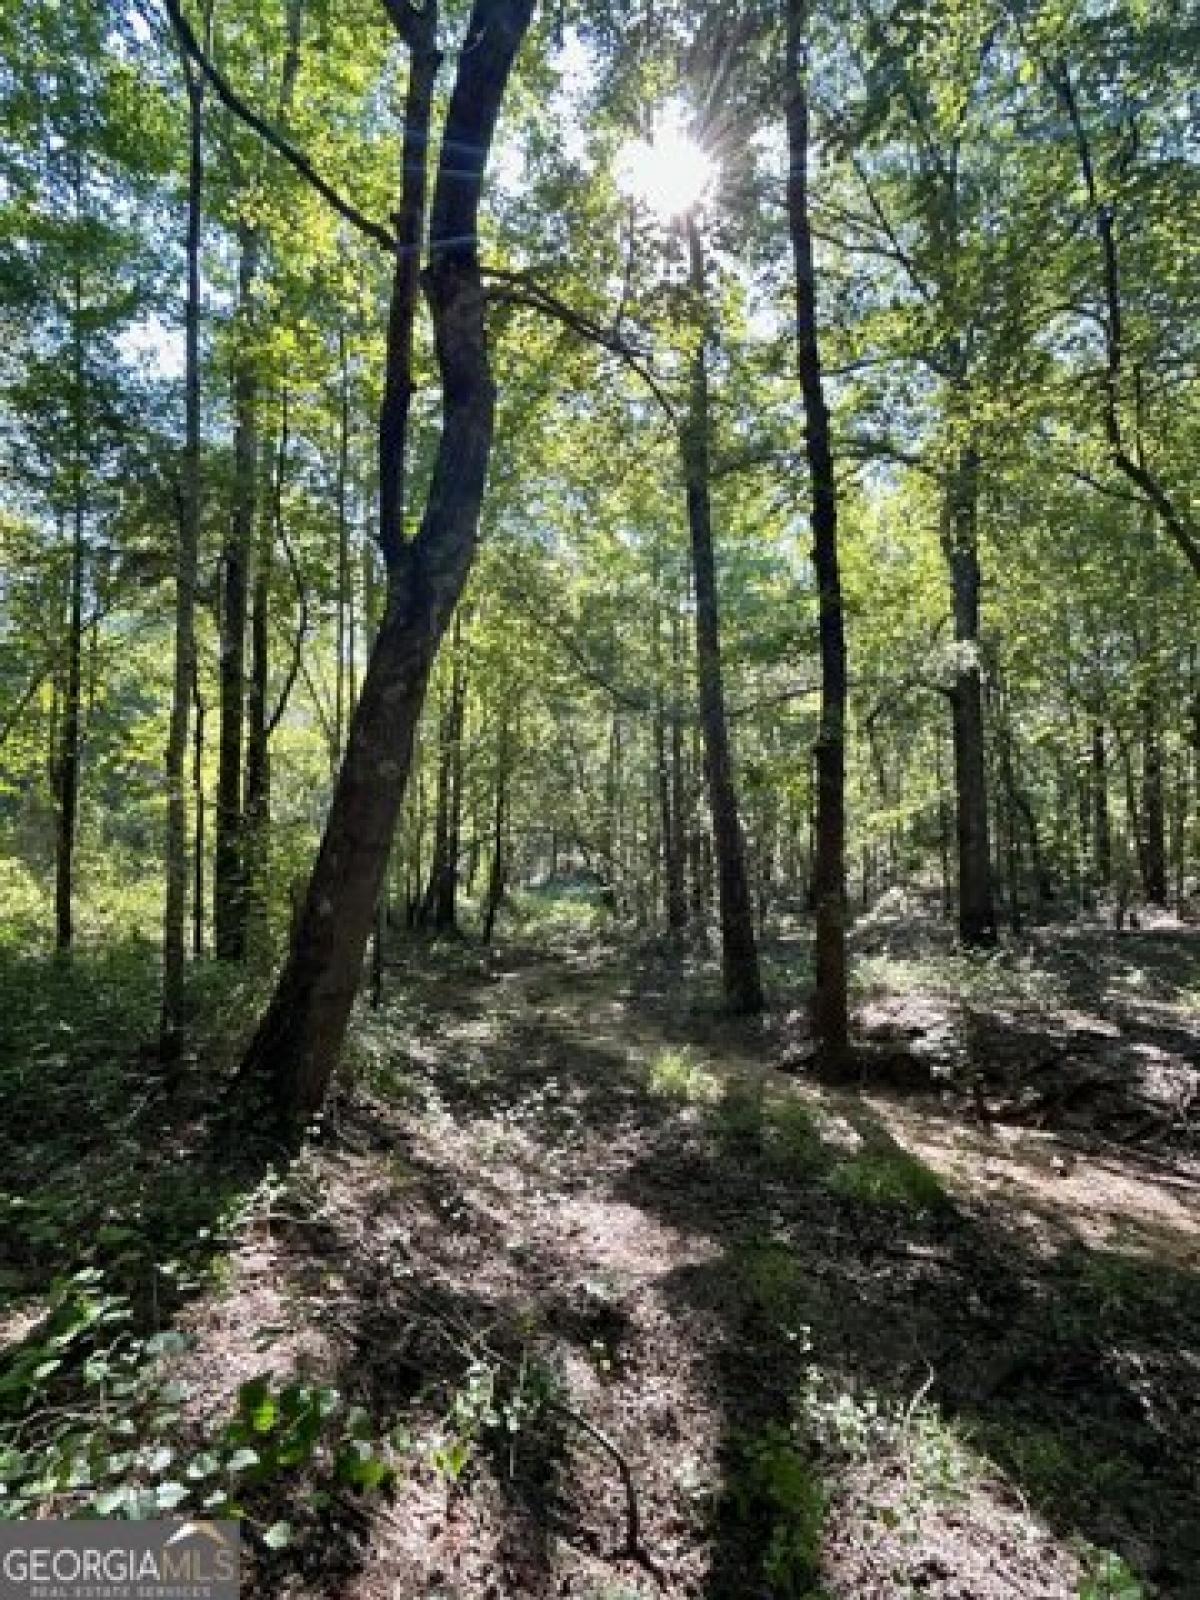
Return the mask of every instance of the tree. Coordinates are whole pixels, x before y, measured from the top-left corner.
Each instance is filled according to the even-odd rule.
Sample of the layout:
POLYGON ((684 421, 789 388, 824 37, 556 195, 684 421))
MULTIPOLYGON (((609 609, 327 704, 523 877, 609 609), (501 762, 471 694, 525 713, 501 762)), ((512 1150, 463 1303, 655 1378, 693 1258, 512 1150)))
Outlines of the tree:
POLYGON ((753 917, 728 730, 721 658, 720 616, 715 563, 710 478, 710 434, 707 349, 713 333, 708 300, 703 243, 696 215, 691 211, 683 222, 695 319, 688 402, 680 433, 695 588, 697 670, 707 785, 716 858, 724 990, 727 1003, 735 1013, 752 1014, 762 1009, 763 1001, 753 917))
POLYGON ((819 738, 816 749, 816 848, 812 888, 816 921, 815 950, 814 1032, 821 1054, 834 1069, 843 1065, 849 1043, 845 927, 845 733, 847 702, 846 648, 838 552, 837 491, 819 344, 813 243, 808 194, 809 110, 807 71, 809 12, 807 0, 788 0, 786 19, 786 116, 789 177, 787 195, 795 275, 797 359, 806 417, 805 443, 812 497, 813 562, 817 577, 822 695, 819 738))
MULTIPOLYGON (((474 552, 490 454, 495 396, 488 360, 484 291, 478 252, 477 225, 485 167, 509 75, 531 18, 533 0, 475 0, 444 123, 442 151, 431 209, 426 293, 433 322, 443 397, 442 433, 420 531, 412 542, 403 543, 396 483, 402 478, 410 376, 402 370, 408 311, 396 308, 412 281, 413 263, 404 259, 404 225, 396 241, 397 277, 389 326, 388 376, 380 425, 380 542, 388 569, 388 598, 353 720, 321 847, 287 962, 241 1068, 243 1078, 268 1082, 281 1115, 294 1121, 319 1109, 342 1044, 411 760, 412 742, 434 656, 465 582, 474 552)), ((394 7, 402 32, 423 41, 432 13, 394 7)), ((414 179, 406 162, 401 218, 409 217, 414 179)), ((414 167, 424 172, 424 145, 414 167)), ((413 54, 412 71, 419 71, 420 49, 413 54)))
POLYGON ((188 108, 188 158, 185 326, 185 442, 179 497, 179 530, 176 575, 174 676, 166 764, 167 808, 166 872, 163 944, 163 982, 159 1048, 161 1060, 171 1069, 179 1063, 184 1039, 187 870, 187 812, 186 767, 190 711, 196 677, 195 596, 201 517, 200 325, 201 305, 201 243, 203 188, 203 85, 185 48, 179 51, 188 108))

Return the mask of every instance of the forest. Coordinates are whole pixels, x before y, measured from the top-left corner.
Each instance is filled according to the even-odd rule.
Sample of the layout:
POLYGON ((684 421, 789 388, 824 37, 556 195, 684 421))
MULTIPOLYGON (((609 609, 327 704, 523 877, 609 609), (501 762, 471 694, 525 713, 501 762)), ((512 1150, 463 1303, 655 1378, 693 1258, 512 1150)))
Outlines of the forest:
POLYGON ((1147 1600, 1200 1595, 1200 9, 1195 0, 8 0, 4 0, 0 8, 0 1546, 17 1523, 236 1525, 243 1596, 343 1600, 1147 1600))

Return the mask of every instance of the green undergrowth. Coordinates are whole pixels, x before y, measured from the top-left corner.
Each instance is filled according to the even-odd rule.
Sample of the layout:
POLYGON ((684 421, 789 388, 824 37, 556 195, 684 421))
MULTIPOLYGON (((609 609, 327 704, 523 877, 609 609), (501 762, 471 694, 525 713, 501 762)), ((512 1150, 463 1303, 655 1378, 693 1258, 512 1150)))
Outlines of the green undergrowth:
POLYGON ((368 1493, 388 1488, 394 1481, 404 1442, 399 1432, 386 1438, 364 1407, 351 1405, 336 1388, 263 1373, 240 1385, 232 1415, 199 1431, 183 1414, 190 1387, 176 1375, 189 1340, 173 1330, 139 1337, 135 1311, 126 1297, 109 1292, 99 1271, 83 1271, 55 1285, 48 1313, 6 1362, 0 1377, 0 1520, 44 1514, 115 1517, 133 1520, 180 1514, 233 1517, 258 1530, 268 1548, 290 1541, 291 1524, 268 1518, 273 1488, 304 1478, 304 1509, 314 1513, 326 1505, 335 1486, 368 1493))
POLYGON ((565 937, 581 939, 602 934, 611 927, 614 918, 602 885, 583 878, 538 888, 525 889, 511 895, 501 916, 502 922, 524 939, 534 942, 550 941, 565 937))
MULTIPOLYGON (((811 1362, 793 1393, 786 1415, 736 1436, 724 1510, 752 1535, 765 1592, 777 1600, 826 1600, 822 1580, 822 1543, 830 1519, 849 1514, 867 1537, 887 1538, 899 1551, 919 1548, 924 1524, 932 1512, 967 1517, 971 1498, 995 1482, 998 1470, 966 1428, 946 1417, 921 1389, 909 1397, 889 1397, 857 1382, 838 1367, 811 1362)), ((1122 1557, 1082 1539, 1076 1541, 1078 1600, 1148 1600, 1151 1592, 1122 1557)), ((1055 1464, 1059 1467, 1061 1444, 1055 1442, 1055 1464)))
POLYGON ((647 1085, 651 1094, 661 1099, 684 1105, 702 1105, 713 1101, 720 1095, 720 1080, 697 1060, 688 1048, 665 1048, 650 1062, 647 1075, 647 1085))
MULTIPOLYGON (((841 1370, 814 1361, 804 1367, 785 1414, 737 1437, 726 1508, 753 1535, 768 1593, 780 1600, 822 1600, 821 1560, 826 1523, 846 1502, 844 1484, 852 1472, 856 1482, 854 1512, 889 1536, 914 1540, 927 1509, 962 1501, 972 1480, 982 1476, 986 1467, 973 1456, 963 1435, 920 1392, 906 1400, 889 1398, 860 1385, 841 1370)), ((768 1283, 772 1299, 789 1288, 779 1260, 763 1256, 751 1274, 760 1297, 768 1283)), ((791 1330, 798 1356, 808 1351, 808 1329, 791 1330)))
MULTIPOLYGON (((315 1526, 336 1492, 389 1493, 401 1477, 418 1472, 459 1488, 485 1459, 512 1474, 519 1450, 532 1449, 564 1387, 559 1371, 531 1351, 514 1360, 457 1357, 433 1368, 401 1411, 355 1403, 334 1384, 270 1370, 241 1384, 229 1416, 199 1422, 190 1403, 201 1398, 189 1373, 190 1336, 169 1327, 148 1330, 148 1309, 95 1265, 54 1280, 37 1314, 15 1329, 0 1352, 0 1519, 49 1515, 140 1519, 181 1514, 239 1518, 269 1548, 281 1548, 295 1537, 293 1521, 275 1515, 283 1503, 315 1526)), ((320 1196, 293 1172, 274 1171, 228 1204, 184 1262, 156 1262, 155 1271, 174 1304, 194 1293, 223 1293, 231 1253, 244 1232, 283 1217, 319 1220, 320 1196)))
POLYGON ((892 1149, 865 1149, 835 1164, 829 1178, 830 1186, 841 1194, 876 1207, 921 1212, 933 1211, 948 1205, 947 1193, 939 1177, 921 1160, 900 1148, 892 1149))
POLYGON ((1001 945, 992 950, 929 952, 917 957, 886 954, 861 955, 853 964, 852 984, 855 996, 859 1001, 880 995, 901 996, 922 991, 939 996, 963 1009, 990 1008, 1042 1009, 1067 1003, 1068 993, 1063 976, 1032 955, 1001 945))
POLYGON ((867 1124, 856 1149, 847 1150, 823 1136, 820 1108, 807 1104, 790 1091, 773 1087, 767 1078, 745 1075, 721 1076, 687 1047, 659 1051, 646 1069, 650 1094, 676 1106, 701 1108, 717 1148, 730 1160, 756 1163, 768 1177, 803 1177, 820 1181, 850 1201, 875 1209, 928 1213, 948 1207, 951 1201, 940 1178, 921 1160, 897 1144, 883 1130, 867 1124))

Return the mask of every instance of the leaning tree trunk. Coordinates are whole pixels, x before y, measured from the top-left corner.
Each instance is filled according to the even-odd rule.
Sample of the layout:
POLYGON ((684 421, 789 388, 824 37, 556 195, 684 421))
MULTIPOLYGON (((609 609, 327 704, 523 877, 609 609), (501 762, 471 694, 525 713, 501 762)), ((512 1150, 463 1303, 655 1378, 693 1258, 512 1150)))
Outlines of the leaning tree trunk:
POLYGON ((788 206, 795 272, 797 357, 806 419, 805 443, 810 477, 813 556, 818 591, 821 674, 820 732, 816 748, 816 831, 813 891, 815 914, 815 986, 812 1009, 815 1041, 826 1064, 836 1070, 845 1064, 849 1040, 846 952, 845 794, 846 648, 838 553, 836 484, 819 349, 812 238, 808 200, 809 113, 807 88, 808 0, 787 0, 787 132, 789 151, 788 206))
POLYGON ((203 166, 202 127, 203 88, 187 56, 181 52, 189 109, 189 171, 186 250, 185 367, 185 436, 176 574, 175 652, 173 692, 166 762, 167 813, 166 878, 163 947, 163 976, 159 1052, 164 1065, 173 1070, 181 1057, 185 1022, 185 977, 187 858, 186 766, 190 704, 196 678, 194 611, 200 520, 200 369, 199 365, 200 267, 203 166))
MULTIPOLYGON (((511 68, 531 18, 534 0, 475 0, 444 125, 441 160, 431 216, 430 261, 424 280, 433 323, 443 402, 442 430, 421 529, 410 545, 402 542, 401 529, 382 520, 386 494, 394 500, 395 483, 381 481, 381 542, 390 564, 388 602, 356 707, 326 827, 288 961, 242 1065, 242 1077, 267 1083, 280 1117, 293 1124, 321 1107, 343 1041, 411 761, 413 739, 435 654, 473 561, 493 435, 495 391, 488 358, 484 291, 478 257, 477 224, 484 169, 511 68)), ((411 389, 411 371, 387 375, 380 453, 383 460, 389 398, 411 389)), ((403 359, 394 339, 399 319, 394 309, 389 325, 389 362, 403 359)))
POLYGON ((759 968, 753 913, 745 862, 745 845, 739 814, 727 720, 722 672, 719 611, 712 523, 707 361, 710 332, 703 247, 695 215, 688 215, 686 226, 691 285, 700 324, 692 363, 690 404, 683 428, 682 447, 696 599, 697 667, 705 765, 716 857, 724 991, 729 1008, 740 1015, 761 1011, 764 1001, 759 968))

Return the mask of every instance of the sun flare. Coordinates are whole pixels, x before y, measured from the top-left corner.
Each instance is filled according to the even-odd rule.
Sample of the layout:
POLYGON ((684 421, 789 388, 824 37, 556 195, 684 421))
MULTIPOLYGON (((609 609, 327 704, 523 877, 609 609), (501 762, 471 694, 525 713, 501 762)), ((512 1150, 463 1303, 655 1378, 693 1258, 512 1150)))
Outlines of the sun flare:
POLYGON ((687 215, 705 197, 715 177, 716 166, 713 160, 688 133, 683 115, 673 111, 663 116, 657 123, 651 138, 631 141, 621 150, 616 167, 617 182, 622 193, 639 202, 664 220, 687 215))

